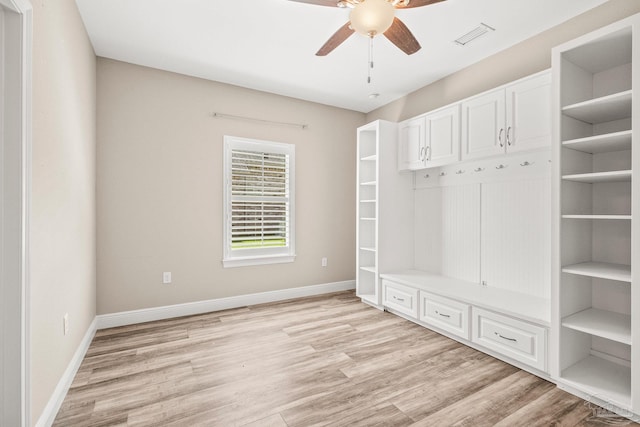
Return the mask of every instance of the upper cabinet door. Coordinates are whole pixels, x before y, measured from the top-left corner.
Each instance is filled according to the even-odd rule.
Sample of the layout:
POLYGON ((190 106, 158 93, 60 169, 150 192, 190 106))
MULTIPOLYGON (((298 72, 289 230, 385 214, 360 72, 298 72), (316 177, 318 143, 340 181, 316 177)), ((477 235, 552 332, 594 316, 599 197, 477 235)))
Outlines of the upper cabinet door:
POLYGON ((460 104, 455 105, 439 110, 426 116, 427 124, 427 139, 426 166, 431 167, 454 163, 460 160, 460 104))
POLYGON ((400 123, 399 130, 398 155, 398 168, 400 171, 407 170, 413 170, 420 169, 425 167, 424 162, 426 158, 427 151, 426 146, 426 128, 427 124, 424 116, 413 119, 400 123))
POLYGON ((527 79, 506 87, 507 102, 506 107, 506 133, 507 151, 512 152, 534 149, 551 145, 551 73, 545 73, 540 75, 527 79))
POLYGON ((462 160, 480 158, 504 153, 506 144, 505 125, 505 89, 501 88, 462 102, 462 160))

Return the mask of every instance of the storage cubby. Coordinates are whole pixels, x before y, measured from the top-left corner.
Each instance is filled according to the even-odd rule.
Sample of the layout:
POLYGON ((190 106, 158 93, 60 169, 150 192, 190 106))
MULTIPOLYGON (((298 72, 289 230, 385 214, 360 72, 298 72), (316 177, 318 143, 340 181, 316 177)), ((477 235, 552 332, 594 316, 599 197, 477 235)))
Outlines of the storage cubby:
POLYGON ((362 300, 377 307, 381 307, 381 298, 379 274, 385 271, 410 267, 413 257, 411 229, 412 201, 412 176, 399 174, 397 170, 397 124, 385 121, 376 121, 359 128, 357 132, 357 209, 356 262, 357 266, 356 279, 356 293, 362 300))
POLYGON ((558 374, 559 384, 609 403, 622 410, 638 409, 640 389, 633 390, 633 375, 640 367, 634 365, 633 337, 639 333, 634 327, 633 309, 636 294, 632 270, 639 256, 633 242, 634 231, 634 171, 638 166, 634 132, 634 76, 637 72, 632 45, 636 37, 632 20, 627 20, 558 47, 553 50, 553 67, 556 80, 556 136, 557 256, 554 284, 558 302, 557 324, 558 374))

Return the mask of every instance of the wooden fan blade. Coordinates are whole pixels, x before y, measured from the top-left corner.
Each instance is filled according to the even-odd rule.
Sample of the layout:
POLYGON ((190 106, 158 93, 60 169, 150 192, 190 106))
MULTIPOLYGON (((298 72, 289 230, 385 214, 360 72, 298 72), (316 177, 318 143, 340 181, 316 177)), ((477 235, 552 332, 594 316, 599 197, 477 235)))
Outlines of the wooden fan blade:
POLYGON ((320 48, 316 54, 318 56, 325 56, 346 40, 348 37, 354 33, 354 30, 350 28, 350 22, 348 22, 334 33, 324 45, 320 48))
POLYGON ((394 20, 390 28, 384 32, 384 36, 404 52, 408 55, 410 55, 421 49, 420 44, 407 27, 401 20, 394 16, 394 20))
POLYGON ((291 1, 303 3, 325 6, 333 7, 337 7, 337 0, 288 0, 291 1))
MULTIPOLYGON (((401 9, 412 8, 426 6, 431 4, 438 3, 446 0, 410 0, 408 5, 405 6, 401 4, 401 3, 396 6, 396 8, 401 9)), ((297 0, 292 0, 295 1, 297 0)), ((313 1, 308 1, 311 2, 313 1)))

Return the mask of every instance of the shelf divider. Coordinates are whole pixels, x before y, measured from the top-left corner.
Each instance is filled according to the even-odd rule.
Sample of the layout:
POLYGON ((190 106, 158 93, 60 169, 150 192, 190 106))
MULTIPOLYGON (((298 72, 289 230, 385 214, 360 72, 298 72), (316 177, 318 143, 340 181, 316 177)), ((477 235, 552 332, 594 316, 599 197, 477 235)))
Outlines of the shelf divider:
POLYGON ((632 138, 632 132, 630 129, 625 131, 616 132, 564 141, 562 145, 567 148, 592 154, 597 153, 631 150, 632 138))
POLYGON ((626 282, 631 282, 631 267, 627 265, 599 262, 585 262, 566 266, 562 268, 562 272, 567 273, 611 280, 626 282))
POLYGON ((584 219, 607 220, 631 220, 633 216, 629 215, 596 215, 588 214, 584 215, 580 214, 569 214, 565 215, 561 215, 563 219, 584 219))
POLYGON ((580 174, 564 175, 561 179, 578 182, 592 183, 615 182, 622 182, 631 181, 632 171, 630 170, 621 170, 617 171, 598 172, 580 174))
POLYGON ((561 380, 566 384, 573 386, 589 393, 594 396, 601 396, 623 408, 629 408, 631 401, 631 377, 630 368, 595 356, 588 356, 588 357, 569 367, 562 371, 561 376, 561 380))
POLYGON ((632 94, 632 90, 628 90, 622 92, 593 99, 573 104, 562 108, 562 112, 566 115, 588 123, 602 123, 621 119, 631 117, 632 94))
POLYGON ((628 315, 592 308, 590 308, 566 317, 562 321, 562 326, 625 344, 631 345, 631 317, 628 315))

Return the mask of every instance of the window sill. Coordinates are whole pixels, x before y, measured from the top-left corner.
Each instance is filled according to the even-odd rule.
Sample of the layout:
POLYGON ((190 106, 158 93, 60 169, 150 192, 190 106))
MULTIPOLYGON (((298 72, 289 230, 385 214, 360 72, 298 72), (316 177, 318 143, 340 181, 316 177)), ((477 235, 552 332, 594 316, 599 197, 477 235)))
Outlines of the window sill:
POLYGON ((233 258, 223 259, 222 263, 224 268, 228 268, 248 266, 261 265, 275 264, 284 263, 292 263, 295 259, 295 255, 271 255, 269 256, 252 257, 240 258, 233 258))

